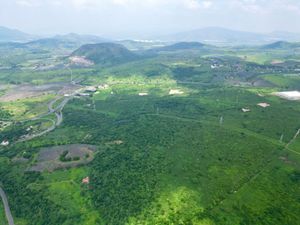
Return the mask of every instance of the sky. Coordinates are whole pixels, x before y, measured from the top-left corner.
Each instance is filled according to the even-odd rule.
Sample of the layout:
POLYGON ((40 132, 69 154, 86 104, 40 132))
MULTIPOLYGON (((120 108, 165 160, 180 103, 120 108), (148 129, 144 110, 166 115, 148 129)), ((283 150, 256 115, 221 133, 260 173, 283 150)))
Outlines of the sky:
POLYGON ((29 33, 42 35, 63 34, 72 32, 84 34, 93 34, 113 38, 132 38, 152 36, 152 37, 184 31, 213 26, 223 27, 238 30, 265 33, 273 31, 287 31, 300 33, 300 0, 0 0, 0 26, 4 26, 12 28, 16 28, 29 33))

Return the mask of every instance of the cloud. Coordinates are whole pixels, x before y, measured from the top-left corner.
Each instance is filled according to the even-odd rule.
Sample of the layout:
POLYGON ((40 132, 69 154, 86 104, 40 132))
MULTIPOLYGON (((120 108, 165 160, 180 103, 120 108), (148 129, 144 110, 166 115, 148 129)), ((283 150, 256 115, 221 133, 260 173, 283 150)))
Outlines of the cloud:
POLYGON ((113 3, 117 5, 125 6, 129 4, 129 0, 113 0, 113 3))
POLYGON ((47 5, 58 6, 62 6, 64 2, 62 1, 64 0, 18 0, 15 2, 18 6, 31 8, 34 7, 42 7, 47 5))
POLYGON ((35 7, 39 5, 39 3, 37 1, 33 0, 17 0, 16 3, 18 5, 24 7, 35 7))
POLYGON ((203 7, 207 9, 212 7, 213 3, 214 2, 208 1, 204 1, 203 3, 203 7))
POLYGON ((199 9, 206 9, 211 7, 213 3, 209 0, 68 0, 71 5, 78 9, 92 9, 92 8, 96 9, 98 8, 112 6, 110 7, 116 6, 130 8, 134 9, 138 8, 142 9, 147 8, 149 9, 154 8, 167 8, 172 9, 177 7, 178 10, 178 8, 194 10, 199 9))
POLYGON ((31 30, 37 30, 45 27, 44 24, 49 23, 54 31, 58 27, 63 27, 67 30, 82 30, 88 32, 93 31, 95 27, 99 29, 113 33, 122 30, 136 30, 142 33, 154 31, 159 28, 163 32, 191 29, 208 26, 221 26, 236 29, 263 31, 280 30, 288 30, 300 32, 297 20, 300 15, 300 0, 0 0, 1 4, 0 13, 0 21, 15 21, 15 25, 11 22, 12 26, 18 26, 18 23, 25 24, 24 27, 32 26, 31 30), (38 22, 42 24, 40 27, 37 26, 38 22), (26 25, 23 18, 27 18, 26 25), (57 24, 65 19, 64 23, 57 24))
MULTIPOLYGON (((256 14, 266 15, 269 14, 274 14, 278 12, 285 12, 287 11, 300 14, 300 4, 298 0, 246 0, 229 0, 228 2, 231 8, 238 10, 241 10, 247 13, 256 14)), ((220 3, 223 0, 219 0, 220 3)))
POLYGON ((202 12, 220 14, 240 15, 244 13, 248 15, 269 17, 270 15, 283 14, 288 13, 292 15, 300 15, 300 1, 294 0, 271 0, 251 0, 15 0, 16 6, 21 7, 33 8, 36 7, 44 8, 51 7, 59 7, 70 10, 83 11, 87 10, 96 12, 97 13, 107 12, 111 13, 123 10, 128 13, 143 12, 143 11, 148 12, 176 14, 181 13, 193 13, 202 12))
POLYGON ((195 10, 201 8, 201 4, 196 0, 186 0, 184 3, 185 7, 187 7, 189 9, 195 10))
POLYGON ((51 5, 61 5, 70 6, 74 7, 78 9, 85 9, 92 8, 97 9, 106 6, 115 6, 137 8, 142 8, 161 7, 172 8, 177 7, 177 9, 186 9, 195 10, 208 9, 214 6, 220 10, 225 10, 229 8, 233 8, 241 10, 252 13, 258 13, 272 10, 277 9, 283 9, 292 11, 297 12, 300 10, 300 2, 297 0, 15 0, 16 4, 20 6, 32 7, 36 6, 51 5))
POLYGON ((59 0, 54 0, 50 2, 52 5, 57 6, 62 6, 63 4, 63 2, 59 0))
POLYGON ((91 0, 71 0, 70 2, 72 6, 73 6, 77 9, 83 9, 92 8, 98 5, 99 1, 91 0))

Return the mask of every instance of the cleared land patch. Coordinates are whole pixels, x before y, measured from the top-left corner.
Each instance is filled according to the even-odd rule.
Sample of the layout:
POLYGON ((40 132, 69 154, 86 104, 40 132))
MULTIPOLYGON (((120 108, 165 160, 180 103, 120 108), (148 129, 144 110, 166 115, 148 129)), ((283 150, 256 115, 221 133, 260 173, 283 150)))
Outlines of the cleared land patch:
POLYGON ((0 130, 2 130, 11 125, 12 122, 8 121, 0 121, 0 130))
POLYGON ((273 94, 284 99, 291 100, 300 100, 300 92, 298 91, 289 91, 285 92, 277 92, 273 94))
POLYGON ((37 157, 37 163, 32 166, 29 170, 32 171, 53 171, 57 169, 74 167, 86 164, 90 162, 94 159, 94 154, 96 150, 96 147, 91 145, 75 144, 67 145, 44 148, 40 151, 37 157), (69 160, 61 160, 63 156, 64 159, 71 159, 69 160))
POLYGON ((2 96, 0 97, 0 101, 7 102, 15 101, 21 99, 31 98, 36 97, 43 95, 50 94, 66 94, 71 93, 79 87, 76 85, 70 84, 68 83, 58 82, 56 83, 52 83, 41 85, 36 85, 26 84, 18 85, 14 86, 10 89, 2 96))

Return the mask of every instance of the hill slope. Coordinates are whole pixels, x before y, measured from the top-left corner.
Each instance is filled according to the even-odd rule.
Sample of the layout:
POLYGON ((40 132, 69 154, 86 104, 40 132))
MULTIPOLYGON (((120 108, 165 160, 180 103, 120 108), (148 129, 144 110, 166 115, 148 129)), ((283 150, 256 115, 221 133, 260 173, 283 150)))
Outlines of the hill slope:
POLYGON ((300 48, 300 43, 293 43, 282 41, 277 41, 279 42, 275 42, 271 44, 265 45, 261 48, 266 49, 270 49, 268 50, 275 49, 291 49, 300 48))
POLYGON ((18 30, 6 28, 7 27, 0 27, 0 42, 23 42, 28 41, 34 39, 34 36, 25 33, 18 30))
POLYGON ((62 35, 58 35, 52 38, 59 40, 71 42, 77 43, 82 45, 85 44, 93 44, 97 43, 108 42, 109 40, 98 36, 92 35, 82 35, 74 33, 69 33, 71 34, 62 35))
POLYGON ((71 54, 71 56, 74 56, 83 57, 95 63, 96 64, 116 64, 128 62, 134 60, 138 58, 138 56, 133 53, 126 48, 119 44, 111 43, 101 43, 99 44, 90 44, 84 45, 82 46, 71 54))
POLYGON ((50 38, 46 38, 44 39, 40 39, 26 43, 24 45, 25 47, 34 48, 52 49, 55 48, 71 48, 76 49, 77 46, 78 48, 78 44, 75 42, 60 39, 50 38))

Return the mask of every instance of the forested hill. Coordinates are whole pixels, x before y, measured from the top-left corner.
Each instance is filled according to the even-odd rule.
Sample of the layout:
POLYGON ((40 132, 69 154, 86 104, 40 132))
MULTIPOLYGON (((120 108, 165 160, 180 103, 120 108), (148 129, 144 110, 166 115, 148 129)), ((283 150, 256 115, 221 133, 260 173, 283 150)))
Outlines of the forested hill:
POLYGON ((96 64, 116 64, 123 63, 138 59, 138 56, 123 46, 119 44, 111 43, 101 43, 97 44, 89 44, 81 46, 80 48, 73 52, 71 56, 76 56, 83 57, 89 60, 94 62, 96 64))

